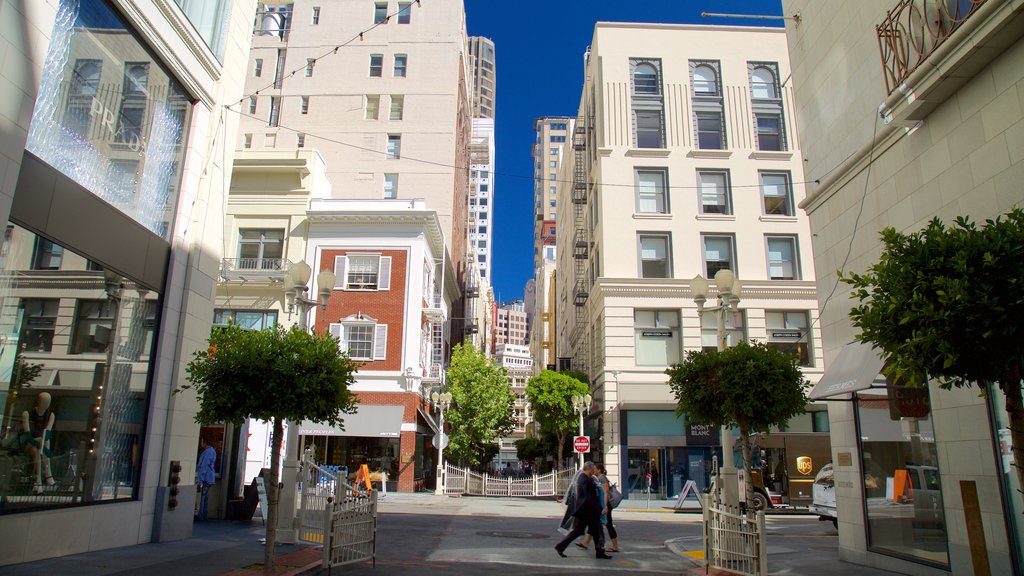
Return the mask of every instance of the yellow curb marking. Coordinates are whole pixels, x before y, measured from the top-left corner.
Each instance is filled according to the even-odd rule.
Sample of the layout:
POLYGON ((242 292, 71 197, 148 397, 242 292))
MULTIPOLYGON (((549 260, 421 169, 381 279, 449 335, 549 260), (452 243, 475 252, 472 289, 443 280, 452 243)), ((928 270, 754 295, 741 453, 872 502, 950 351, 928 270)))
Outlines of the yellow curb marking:
POLYGON ((696 559, 702 560, 705 558, 703 550, 696 550, 692 551, 688 551, 682 552, 686 555, 696 559))

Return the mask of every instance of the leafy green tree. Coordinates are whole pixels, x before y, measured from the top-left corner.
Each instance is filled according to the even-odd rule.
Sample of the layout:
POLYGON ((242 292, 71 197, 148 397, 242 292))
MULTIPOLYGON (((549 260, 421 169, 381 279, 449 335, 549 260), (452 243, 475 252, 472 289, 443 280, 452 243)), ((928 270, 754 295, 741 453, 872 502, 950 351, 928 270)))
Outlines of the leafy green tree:
POLYGON ((563 461, 564 448, 568 434, 576 432, 578 428, 578 419, 571 398, 575 395, 583 396, 591 392, 588 384, 566 373, 560 373, 548 370, 544 370, 539 374, 529 379, 526 389, 526 394, 536 421, 540 423, 542 432, 552 434, 556 437, 557 453, 557 461, 560 466, 563 461))
POLYGON ((451 426, 450 442, 448 454, 471 465, 481 465, 489 461, 496 453, 496 439, 510 433, 514 423, 514 395, 505 369, 495 365, 481 352, 471 345, 462 342, 453 349, 451 361, 447 373, 448 392, 452 394, 452 407, 446 414, 446 420, 451 426))
POLYGON ((239 423, 248 418, 273 421, 271 476, 267 481, 268 503, 264 572, 273 571, 279 496, 278 479, 284 420, 299 422, 307 420, 343 427, 341 414, 355 412, 355 398, 348 388, 354 382, 355 364, 347 357, 339 354, 337 340, 328 334, 310 334, 296 328, 289 330, 278 327, 260 331, 246 330, 234 325, 215 329, 211 333, 208 350, 197 351, 187 367, 188 383, 181 390, 193 389, 197 395, 200 407, 195 420, 200 423, 227 422, 239 423))
POLYGON ((861 330, 857 338, 879 349, 885 362, 883 372, 894 382, 909 386, 924 386, 931 377, 942 387, 998 386, 1004 394, 1018 478, 1024 486, 1024 410, 1021 387, 1024 364, 1024 234, 1024 210, 1015 209, 1003 217, 988 221, 981 227, 961 216, 947 229, 937 217, 921 230, 907 235, 888 227, 881 233, 884 249, 879 261, 862 274, 851 273, 842 280, 853 287, 852 295, 860 302, 849 312, 853 325, 861 330))
MULTIPOLYGON (((768 433, 773 426, 783 426, 793 417, 805 411, 807 382, 796 363, 795 357, 761 343, 742 342, 726 350, 688 351, 685 360, 668 368, 669 384, 677 400, 677 414, 686 416, 692 423, 739 428, 746 479, 752 479, 751 461, 751 435, 759 433, 768 433)), ((754 502, 754 487, 752 481, 746 481, 746 502, 754 502)))

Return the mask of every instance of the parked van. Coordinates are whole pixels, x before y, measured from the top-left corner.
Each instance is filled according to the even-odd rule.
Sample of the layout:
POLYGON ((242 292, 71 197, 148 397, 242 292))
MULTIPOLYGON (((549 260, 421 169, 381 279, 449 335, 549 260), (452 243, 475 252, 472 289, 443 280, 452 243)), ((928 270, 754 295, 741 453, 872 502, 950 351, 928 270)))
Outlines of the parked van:
POLYGON ((837 529, 837 515, 836 500, 834 476, 832 463, 828 463, 820 469, 815 477, 812 489, 812 504, 810 508, 811 512, 818 515, 820 520, 824 521, 830 520, 837 529))

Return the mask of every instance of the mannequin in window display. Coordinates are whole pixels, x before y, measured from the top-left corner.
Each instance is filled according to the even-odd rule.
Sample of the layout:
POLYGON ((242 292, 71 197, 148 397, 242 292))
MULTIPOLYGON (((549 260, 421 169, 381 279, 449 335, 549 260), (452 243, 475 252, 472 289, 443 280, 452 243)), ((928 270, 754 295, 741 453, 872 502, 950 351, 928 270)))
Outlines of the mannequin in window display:
POLYGON ((51 407, 52 398, 48 392, 42 392, 37 395, 35 407, 22 413, 22 426, 23 434, 28 434, 24 438, 25 451, 32 458, 34 483, 32 492, 37 495, 43 493, 43 485, 51 486, 55 483, 51 475, 50 462, 51 453, 50 444, 55 417, 51 407))

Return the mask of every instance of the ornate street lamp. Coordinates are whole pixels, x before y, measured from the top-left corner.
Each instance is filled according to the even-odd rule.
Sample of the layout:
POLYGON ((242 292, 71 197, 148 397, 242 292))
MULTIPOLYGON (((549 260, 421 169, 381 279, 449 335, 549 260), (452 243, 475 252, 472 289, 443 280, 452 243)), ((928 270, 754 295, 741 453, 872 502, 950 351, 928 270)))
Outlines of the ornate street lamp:
MULTIPOLYGON (((690 281, 691 292, 697 307, 698 314, 701 319, 706 312, 716 314, 717 323, 716 344, 718 350, 723 351, 728 345, 728 334, 726 328, 726 315, 737 311, 743 285, 730 269, 722 269, 716 272, 714 279, 718 293, 716 306, 705 307, 709 285, 707 280, 699 274, 690 281)), ((738 505, 739 498, 737 472, 733 460, 733 444, 731 427, 723 426, 720 432, 724 462, 719 472, 722 478, 723 501, 731 505, 738 505)))
POLYGON ((444 420, 445 412, 450 408, 452 400, 452 395, 448 392, 439 393, 438 391, 433 391, 430 396, 431 400, 440 413, 439 421, 439 425, 436 444, 438 451, 438 462, 435 493, 437 495, 444 495, 444 471, 443 450, 447 442, 447 438, 444 433, 444 420))
MULTIPOLYGON (((576 412, 579 413, 579 436, 584 436, 584 415, 589 413, 590 406, 592 401, 592 396, 588 394, 583 396, 577 395, 573 395, 571 399, 573 405, 576 412)), ((584 462, 584 456, 582 452, 579 455, 579 464, 581 470, 584 462)))

